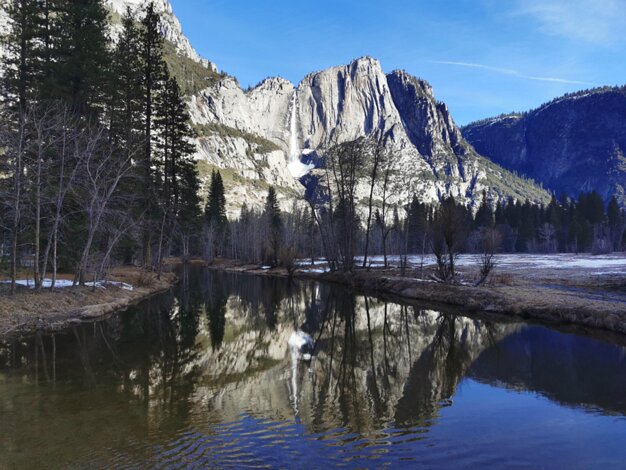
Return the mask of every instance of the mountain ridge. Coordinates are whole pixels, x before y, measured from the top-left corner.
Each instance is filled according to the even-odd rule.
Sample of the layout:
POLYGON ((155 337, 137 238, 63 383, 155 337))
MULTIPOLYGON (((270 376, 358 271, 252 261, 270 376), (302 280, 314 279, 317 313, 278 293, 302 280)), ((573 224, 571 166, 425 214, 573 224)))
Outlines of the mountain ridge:
MULTIPOLYGON (((276 186, 281 204, 284 209, 303 197, 305 189, 297 177, 303 166, 300 159, 314 153, 319 158, 330 146, 365 136, 377 137, 394 154, 399 170, 395 172, 390 204, 406 205, 415 193, 424 202, 434 202, 446 196, 453 196, 475 208, 481 203, 484 192, 493 203, 501 198, 529 199, 535 202, 547 202, 549 194, 531 182, 522 180, 480 156, 464 139, 445 104, 436 100, 430 83, 401 71, 384 72, 379 61, 370 56, 364 56, 345 64, 309 73, 297 85, 281 77, 268 77, 252 88, 243 90, 235 77, 216 73, 218 67, 199 56, 186 36, 168 0, 155 0, 155 10, 162 15, 162 32, 168 43, 174 46, 174 55, 206 67, 211 78, 192 79, 187 100, 193 126, 198 130, 196 158, 203 182, 204 194, 212 169, 221 169, 227 173, 226 184, 229 215, 235 216, 244 202, 253 207, 262 207, 268 185, 276 186)), ((111 34, 114 39, 121 15, 129 8, 134 11, 148 4, 147 0, 106 0, 111 12, 111 34)), ((179 74, 185 74, 189 67, 181 66, 179 74)), ((179 76, 179 81, 186 85, 187 76, 179 76)))
MULTIPOLYGON (((252 88, 243 90, 234 78, 228 77, 191 99, 192 118, 200 122, 217 122, 270 139, 281 148, 287 164, 291 153, 289 123, 295 95, 297 117, 295 141, 299 155, 320 154, 333 145, 368 135, 385 142, 395 155, 402 170, 396 178, 392 203, 402 205, 407 203, 414 193, 425 201, 434 202, 442 197, 452 195, 473 206, 481 203, 483 190, 494 200, 511 197, 545 202, 550 196, 530 183, 519 180, 511 173, 492 164, 479 156, 463 138, 445 104, 436 100, 430 84, 403 71, 384 72, 379 61, 366 55, 346 64, 307 74, 297 85, 281 77, 268 77, 252 88), (502 175, 507 183, 498 180, 502 175)), ((206 148, 208 154, 219 150, 206 148)))
POLYGON ((596 190, 606 200, 615 195, 622 208, 626 206, 626 86, 612 87, 605 86, 577 92, 558 97, 536 108, 523 113, 511 113, 470 123, 462 128, 463 135, 479 152, 499 164, 539 181, 556 193, 575 197, 582 191, 596 190))

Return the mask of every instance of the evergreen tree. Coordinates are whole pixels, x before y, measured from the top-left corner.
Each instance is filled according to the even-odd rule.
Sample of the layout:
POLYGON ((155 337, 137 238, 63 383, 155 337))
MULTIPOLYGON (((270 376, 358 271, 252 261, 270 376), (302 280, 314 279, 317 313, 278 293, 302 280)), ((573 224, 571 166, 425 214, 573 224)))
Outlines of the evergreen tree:
POLYGON ((607 215, 608 223, 611 228, 618 227, 621 223, 621 219, 622 219, 620 210, 619 205, 615 196, 610 199, 607 209, 607 215))
POLYGON ((192 163, 181 168, 179 185, 180 201, 177 213, 177 224, 179 228, 181 236, 181 254, 185 260, 188 258, 192 249, 191 242, 193 235, 200 232, 202 224, 201 220, 200 201, 199 193, 200 187, 196 166, 192 163))
POLYGON ((156 167, 156 181, 159 185, 158 189, 161 223, 161 230, 167 230, 167 234, 161 233, 160 242, 161 249, 166 248, 169 253, 173 235, 181 230, 186 236, 190 236, 190 230, 195 224, 196 214, 198 206, 198 198, 191 195, 190 192, 199 188, 198 178, 193 155, 195 148, 192 142, 193 132, 189 124, 189 117, 177 81, 164 72, 164 85, 157 96, 155 102, 155 118, 154 122, 156 139, 154 163, 156 167), (190 217, 189 224, 181 216, 181 206, 185 205, 185 216, 190 217), (183 201, 181 196, 184 188, 187 200, 183 201))
POLYGON ((143 125, 142 112, 143 108, 142 79, 142 65, 140 59, 140 32, 137 26, 137 20, 129 8, 122 19, 122 30, 112 57, 112 74, 109 109, 110 113, 111 139, 122 151, 125 158, 135 155, 139 156, 140 148, 143 142, 143 125))
POLYGON ((519 212, 520 216, 519 221, 518 231, 517 250, 522 252, 531 250, 531 246, 535 238, 537 227, 537 217, 530 201, 526 200, 523 206, 520 207, 519 212))
POLYGON ((179 197, 177 180, 179 161, 189 156, 193 151, 193 147, 185 140, 192 135, 187 122, 188 117, 179 94, 178 86, 175 80, 166 77, 165 85, 157 97, 155 104, 155 117, 156 151, 153 160, 159 172, 156 179, 160 182, 161 200, 169 212, 172 207, 176 207, 179 197))
POLYGON ((593 191, 592 192, 580 195, 578 203, 578 208, 582 217, 584 217, 591 226, 604 222, 605 215, 604 210, 604 203, 600 195, 597 192, 593 191))
POLYGON ((108 79, 111 62, 108 34, 108 14, 103 0, 65 0, 59 14, 59 20, 62 26, 59 40, 58 61, 55 72, 57 87, 57 93, 51 93, 53 98, 59 98, 68 103, 79 115, 90 116, 102 110, 105 104, 108 79))
POLYGON ((60 94, 59 88, 60 82, 57 76, 57 69, 60 59, 59 55, 61 50, 61 39, 63 36, 63 17, 62 13, 66 0, 40 0, 41 3, 40 12, 41 19, 38 34, 40 45, 40 52, 39 91, 38 95, 41 100, 48 100, 58 98, 60 94))
POLYGON ((487 200, 487 195, 485 191, 483 191, 482 200, 481 204, 476 214, 475 219, 475 228, 479 228, 486 227, 491 228, 494 224, 494 215, 492 210, 487 200))
POLYGON ((154 3, 150 2, 147 7, 142 23, 140 38, 141 70, 142 77, 143 93, 144 147, 143 165, 144 163, 146 183, 151 181, 151 169, 153 154, 153 125, 155 110, 155 100, 157 95, 163 88, 166 68, 163 56, 163 39, 160 33, 160 17, 155 11, 154 3))
POLYGON ((145 266, 151 265, 152 225, 157 217, 154 198, 155 192, 152 170, 154 159, 153 151, 155 134, 154 124, 155 114, 155 101, 158 94, 162 89, 164 82, 165 64, 163 58, 163 39, 160 33, 160 18, 151 2, 146 9, 145 15, 141 22, 140 37, 140 49, 142 92, 142 119, 144 126, 143 139, 144 149, 141 161, 140 179, 142 183, 142 204, 147 213, 146 219, 144 223, 142 240, 143 250, 143 262, 145 266))
POLYGON ((274 267, 278 265, 278 259, 282 238, 283 220, 275 189, 270 185, 265 205, 264 214, 265 222, 267 226, 269 235, 268 245, 268 258, 274 267))
POLYGON ((427 206, 419 201, 416 195, 413 195, 413 197, 407 213, 407 223, 408 251, 411 253, 422 253, 425 249, 425 239, 428 229, 428 216, 429 210, 427 206))
POLYGON ((23 117, 27 109, 34 100, 38 89, 38 73, 40 66, 40 59, 38 37, 40 18, 39 4, 37 0, 14 0, 5 8, 10 24, 10 30, 7 36, 1 39, 7 46, 7 51, 2 64, 3 69, 1 90, 2 94, 2 99, 6 104, 6 108, 12 115, 12 120, 15 122, 23 117))
POLYGON ((207 202, 205 209, 205 219, 207 226, 223 227, 227 223, 225 192, 222 178, 219 171, 214 170, 212 173, 209 192, 207 202))
POLYGON ((620 209, 619 205, 615 196, 610 199, 607 209, 607 218, 611 241, 612 249, 617 251, 621 249, 621 241, 626 223, 620 209))
POLYGON ((207 247, 214 256, 219 256, 223 250, 228 234, 228 220, 226 214, 226 205, 225 192, 222 178, 220 172, 214 170, 212 173, 207 203, 205 207, 205 223, 208 230, 212 237, 212 246, 207 247))

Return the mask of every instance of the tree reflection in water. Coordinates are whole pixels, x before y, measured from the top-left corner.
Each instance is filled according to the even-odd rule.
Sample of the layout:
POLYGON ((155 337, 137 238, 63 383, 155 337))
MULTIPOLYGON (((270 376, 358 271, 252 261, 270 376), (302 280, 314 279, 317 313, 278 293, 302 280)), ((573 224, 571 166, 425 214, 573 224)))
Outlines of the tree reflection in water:
POLYGON ((480 381, 534 391, 571 406, 597 407, 625 415, 626 362, 623 348, 591 339, 520 324, 489 322, 358 295, 340 286, 220 273, 188 267, 179 272, 180 283, 173 293, 163 294, 123 313, 96 323, 77 326, 58 334, 39 334, 27 339, 13 341, 0 345, 0 413, 3 417, 0 451, 20 449, 25 453, 10 462, 14 467, 27 462, 26 442, 34 436, 46 442, 46 449, 63 448, 69 459, 82 449, 102 449, 102 443, 125 450, 137 441, 163 442, 185 429, 202 429, 203 433, 218 433, 213 424, 237 422, 244 413, 279 421, 299 421, 313 434, 344 428, 361 436, 376 435, 389 428, 421 429, 423 433, 436 423, 442 407, 449 406, 460 383, 468 376, 480 381), (311 364, 293 360, 287 344, 290 334, 301 328, 314 338, 314 358, 311 364), (68 436, 69 427, 90 432, 68 436), (27 387, 28 393, 12 393, 18 387, 27 387), (536 361, 533 356, 550 357, 549 361, 536 361))

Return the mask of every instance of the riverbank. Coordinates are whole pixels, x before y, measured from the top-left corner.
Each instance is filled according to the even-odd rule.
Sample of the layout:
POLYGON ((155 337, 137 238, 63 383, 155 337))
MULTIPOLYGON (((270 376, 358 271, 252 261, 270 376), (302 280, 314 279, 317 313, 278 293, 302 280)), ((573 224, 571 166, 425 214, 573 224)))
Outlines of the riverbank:
POLYGON ((9 296, 9 285, 0 284, 0 339, 17 338, 40 332, 50 332, 59 331, 80 323, 97 320, 121 311, 154 295, 168 290, 178 281, 174 273, 163 273, 160 280, 153 274, 144 272, 134 267, 123 267, 112 270, 107 282, 95 287, 65 287, 51 291, 47 289, 35 291, 26 287, 19 287, 15 295, 9 296))
MULTIPOLYGON (((575 264, 567 268, 563 262, 559 268, 550 267, 543 269, 534 265, 531 269, 496 269, 488 283, 476 288, 471 281, 477 277, 477 267, 467 265, 460 268, 460 278, 468 281, 457 285, 439 283, 429 279, 431 268, 427 266, 422 274, 424 279, 419 278, 414 267, 403 278, 398 268, 382 268, 358 269, 353 273, 326 272, 323 265, 298 268, 292 276, 342 284, 371 295, 388 295, 403 299, 458 307, 470 313, 482 313, 513 316, 561 325, 574 325, 626 334, 626 277, 618 272, 600 276, 593 276, 582 267, 575 264)), ((256 266, 238 265, 232 262, 223 261, 208 267, 213 269, 267 276, 287 277, 287 270, 260 268, 256 266)))

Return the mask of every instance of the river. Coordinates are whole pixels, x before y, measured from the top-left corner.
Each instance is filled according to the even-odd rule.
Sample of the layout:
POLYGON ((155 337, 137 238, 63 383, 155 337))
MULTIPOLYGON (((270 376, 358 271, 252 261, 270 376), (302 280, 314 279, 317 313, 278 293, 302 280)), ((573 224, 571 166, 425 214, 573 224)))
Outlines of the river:
POLYGON ((585 334, 512 320, 465 316, 460 312, 435 310, 365 297, 335 285, 213 272, 199 268, 181 269, 178 287, 104 321, 0 344, 0 468, 62 467, 85 468, 275 467, 322 468, 326 466, 434 468, 484 467, 621 468, 626 464, 626 348, 618 337, 585 334), (289 345, 295 331, 308 333, 313 345, 312 361, 289 345))

